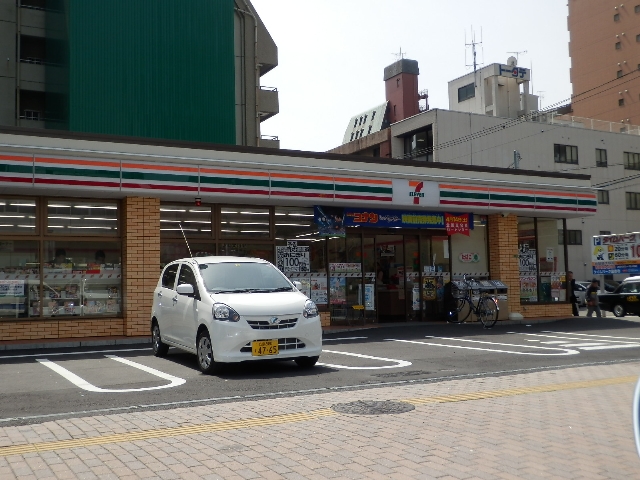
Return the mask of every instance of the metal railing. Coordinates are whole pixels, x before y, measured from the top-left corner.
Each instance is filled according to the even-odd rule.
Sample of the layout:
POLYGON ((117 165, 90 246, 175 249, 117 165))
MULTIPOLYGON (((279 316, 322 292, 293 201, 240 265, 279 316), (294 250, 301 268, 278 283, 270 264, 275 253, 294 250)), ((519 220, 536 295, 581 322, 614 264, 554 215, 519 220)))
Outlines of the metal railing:
POLYGON ((583 128, 592 130, 635 135, 640 135, 640 126, 619 122, 614 122, 573 116, 565 114, 560 114, 553 112, 541 114, 533 119, 533 120, 551 124, 571 126, 578 128, 583 128))

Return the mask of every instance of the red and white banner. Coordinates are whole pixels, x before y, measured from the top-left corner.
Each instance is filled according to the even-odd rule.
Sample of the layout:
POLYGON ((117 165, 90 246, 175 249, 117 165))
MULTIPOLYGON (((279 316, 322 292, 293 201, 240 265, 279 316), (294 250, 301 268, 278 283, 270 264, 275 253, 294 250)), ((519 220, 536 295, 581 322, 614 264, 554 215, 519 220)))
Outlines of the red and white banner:
POLYGON ((469 214, 453 214, 445 213, 445 222, 446 230, 448 235, 452 235, 456 233, 460 233, 468 236, 470 235, 469 222, 469 214))

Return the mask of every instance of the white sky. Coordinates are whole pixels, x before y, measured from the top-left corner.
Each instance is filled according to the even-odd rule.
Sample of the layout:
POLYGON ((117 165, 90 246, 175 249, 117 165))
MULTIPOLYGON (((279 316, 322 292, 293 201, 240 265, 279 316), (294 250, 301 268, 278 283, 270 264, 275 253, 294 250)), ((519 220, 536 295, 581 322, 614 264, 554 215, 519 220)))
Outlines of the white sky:
POLYGON ((455 2, 448 0, 251 0, 278 47, 280 65, 260 79, 263 86, 275 87, 279 90, 280 113, 262 124, 262 134, 279 136, 282 149, 325 151, 340 145, 350 118, 385 101, 383 69, 397 60, 394 54, 402 48, 406 58, 417 60, 420 68, 419 90, 429 89, 429 108, 448 108, 447 82, 471 71, 464 65, 472 63, 471 51, 464 46, 471 41, 472 26, 478 43, 482 29, 482 43, 477 60, 485 64, 504 63, 513 51, 528 51, 519 55, 519 66, 532 69, 533 94, 544 90, 541 108, 569 99, 571 92, 569 76, 570 61, 568 53, 567 6, 565 0, 459 0, 455 2))

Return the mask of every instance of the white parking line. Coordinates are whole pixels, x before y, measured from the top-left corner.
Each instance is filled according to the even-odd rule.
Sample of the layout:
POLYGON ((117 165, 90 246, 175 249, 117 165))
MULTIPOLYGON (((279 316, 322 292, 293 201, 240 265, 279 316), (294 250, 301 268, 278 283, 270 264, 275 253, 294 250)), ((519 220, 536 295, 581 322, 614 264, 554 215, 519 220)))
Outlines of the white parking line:
POLYGON ((610 345, 602 346, 584 347, 581 349, 586 350, 595 350, 616 349, 640 347, 640 343, 633 344, 629 343, 629 344, 610 345))
POLYGON ((114 355, 104 355, 108 358, 144 371, 156 376, 170 381, 170 384, 152 387, 148 387, 127 389, 105 389, 95 386, 63 367, 47 359, 37 359, 38 362, 59 374, 81 389, 88 391, 100 393, 120 393, 144 391, 163 389, 174 387, 184 384, 187 380, 173 376, 147 366, 118 357, 114 355))
POLYGON ((366 339, 369 337, 344 337, 342 338, 323 338, 323 343, 329 341, 334 341, 353 340, 362 339, 366 339))
POLYGON ((472 350, 495 352, 500 353, 508 353, 520 355, 543 356, 561 356, 579 354, 579 351, 575 350, 560 348, 542 347, 527 345, 510 344, 471 340, 445 337, 426 337, 429 338, 453 341, 478 343, 501 346, 523 347, 530 349, 539 349, 559 351, 562 353, 545 353, 523 352, 508 350, 504 350, 488 348, 472 347, 457 345, 452 345, 419 341, 402 340, 394 339, 385 339, 391 341, 395 341, 407 343, 453 348, 472 350))
POLYGON ((412 365, 412 363, 404 360, 391 359, 360 354, 347 352, 336 351, 323 349, 323 352, 338 354, 362 358, 395 363, 394 365, 369 367, 356 367, 318 362, 317 365, 319 365, 341 369, 356 370, 368 370, 385 369, 406 367, 412 365))

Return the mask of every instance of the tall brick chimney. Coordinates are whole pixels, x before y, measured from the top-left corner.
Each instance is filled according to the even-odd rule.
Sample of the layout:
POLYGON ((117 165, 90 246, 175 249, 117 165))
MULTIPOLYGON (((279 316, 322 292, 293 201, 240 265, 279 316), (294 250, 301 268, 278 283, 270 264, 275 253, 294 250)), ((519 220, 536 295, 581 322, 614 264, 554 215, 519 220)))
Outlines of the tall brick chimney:
POLYGON ((419 73, 418 62, 414 60, 405 59, 401 59, 384 69, 384 79, 385 83, 386 99, 389 103, 389 119, 390 123, 394 123, 419 113, 419 106, 418 77, 419 73))

